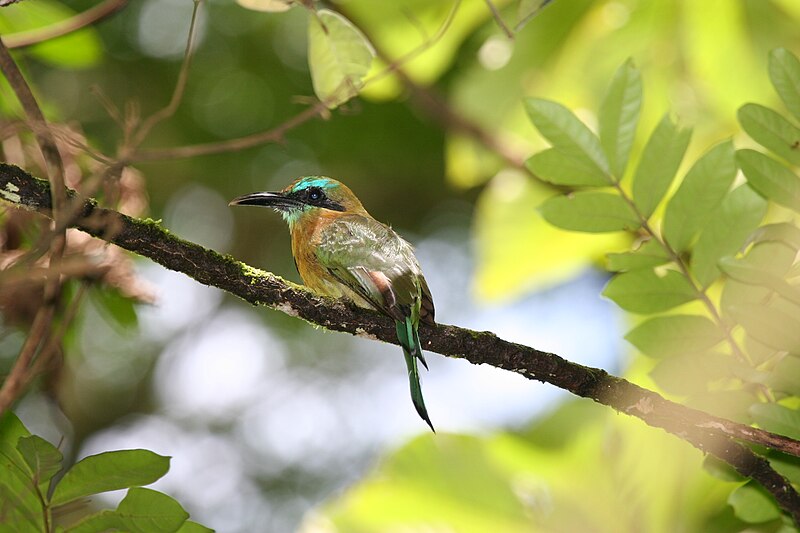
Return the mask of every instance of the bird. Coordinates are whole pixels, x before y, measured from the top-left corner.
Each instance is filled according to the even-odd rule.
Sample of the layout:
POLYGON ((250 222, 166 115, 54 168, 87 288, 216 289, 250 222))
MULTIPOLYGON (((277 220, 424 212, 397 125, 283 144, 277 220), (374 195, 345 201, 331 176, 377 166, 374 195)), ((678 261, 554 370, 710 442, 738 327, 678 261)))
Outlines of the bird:
POLYGON ((229 205, 269 207, 280 213, 288 225, 295 265, 305 285, 315 292, 329 297, 350 299, 359 306, 376 310, 395 321, 397 338, 403 351, 408 372, 412 402, 418 414, 435 433, 422 396, 418 362, 428 368, 420 343, 419 326, 421 322, 434 325, 435 311, 431 293, 411 245, 391 228, 372 217, 352 191, 338 180, 324 176, 303 176, 277 192, 254 192, 233 199, 229 205))

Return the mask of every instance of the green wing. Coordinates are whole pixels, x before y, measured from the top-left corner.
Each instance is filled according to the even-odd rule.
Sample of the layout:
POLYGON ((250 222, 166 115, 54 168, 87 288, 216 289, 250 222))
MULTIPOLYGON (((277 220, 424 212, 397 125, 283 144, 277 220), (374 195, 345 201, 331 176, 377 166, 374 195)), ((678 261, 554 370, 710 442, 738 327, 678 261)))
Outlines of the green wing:
POLYGON ((414 308, 419 307, 419 319, 432 323, 434 314, 432 298, 411 246, 390 228, 373 219, 359 215, 347 215, 338 218, 323 230, 321 243, 316 249, 317 259, 335 279, 361 296, 377 309, 398 321, 402 321, 411 316, 414 308))

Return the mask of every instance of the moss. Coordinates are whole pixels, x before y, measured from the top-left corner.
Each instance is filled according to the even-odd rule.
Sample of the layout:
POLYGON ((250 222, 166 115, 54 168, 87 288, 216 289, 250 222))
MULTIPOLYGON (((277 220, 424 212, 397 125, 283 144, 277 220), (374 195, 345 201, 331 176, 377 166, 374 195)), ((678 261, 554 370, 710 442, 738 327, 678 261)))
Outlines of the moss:
POLYGON ((473 339, 478 340, 485 337, 489 337, 494 336, 492 332, 487 332, 477 331, 469 329, 465 329, 465 330, 473 339))
POLYGON ((255 284, 256 280, 260 278, 266 278, 271 276, 272 274, 264 270, 258 268, 252 267, 246 263, 239 262, 234 259, 236 262, 243 275, 249 278, 254 278, 250 280, 250 285, 255 284))

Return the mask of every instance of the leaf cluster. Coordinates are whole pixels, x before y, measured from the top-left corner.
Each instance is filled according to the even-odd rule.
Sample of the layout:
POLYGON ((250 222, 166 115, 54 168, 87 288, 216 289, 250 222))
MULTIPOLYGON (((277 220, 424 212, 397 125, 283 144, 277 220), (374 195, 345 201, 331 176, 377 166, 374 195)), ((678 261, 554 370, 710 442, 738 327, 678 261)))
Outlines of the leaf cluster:
POLYGON ((67 469, 63 463, 62 453, 48 441, 30 433, 10 410, 0 420, 0 521, 2 531, 12 531, 16 533, 47 533, 55 531, 66 533, 97 533, 111 531, 123 531, 133 533, 204 533, 212 530, 188 519, 189 515, 177 501, 163 493, 142 487, 158 480, 168 471, 170 458, 142 449, 111 451, 85 457, 67 469), (68 515, 86 505, 87 499, 99 493, 128 488, 127 494, 115 509, 102 510, 85 516, 74 523, 68 523, 68 515))
MULTIPOLYGON (((603 294, 625 310, 645 317, 625 338, 643 353, 655 359, 652 376, 665 391, 686 397, 690 405, 796 438, 800 437, 800 307, 800 230, 795 222, 800 206, 800 127, 777 111, 757 104, 745 104, 737 113, 743 129, 768 152, 735 148, 732 140, 721 141, 693 162, 677 186, 673 185, 690 141, 691 131, 676 124, 667 114, 648 137, 636 166, 630 164, 642 102, 642 81, 636 67, 629 61, 618 70, 598 111, 598 135, 591 131, 570 110, 555 102, 533 98, 525 100, 529 119, 552 146, 527 160, 528 168, 542 179, 572 190, 549 199, 540 206, 541 215, 553 225, 568 230, 595 233, 629 231, 636 237, 630 250, 607 254, 607 267, 613 274, 603 294), (736 179, 740 169, 747 181, 736 179)), ((800 120, 800 60, 785 49, 777 49, 770 54, 769 73, 774 88, 794 118, 800 120)), ((752 484, 744 484, 728 499, 741 520, 757 523, 778 519, 780 512, 773 502, 752 484)), ((772 455, 773 466, 794 483, 800 483, 800 471, 792 460, 772 455)))

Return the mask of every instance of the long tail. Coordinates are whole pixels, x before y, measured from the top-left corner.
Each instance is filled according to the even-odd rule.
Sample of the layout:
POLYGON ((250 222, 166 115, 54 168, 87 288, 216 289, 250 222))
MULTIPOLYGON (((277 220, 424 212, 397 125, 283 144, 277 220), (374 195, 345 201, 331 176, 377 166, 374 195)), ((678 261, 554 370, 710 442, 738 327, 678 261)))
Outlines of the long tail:
POLYGON ((422 394, 419 371, 417 363, 417 358, 427 367, 424 359, 418 334, 418 327, 413 321, 412 317, 407 317, 404 322, 396 321, 396 328, 398 339, 403 349, 406 363, 408 370, 411 396, 414 406, 420 417, 430 426, 431 430, 436 432, 429 418, 422 394))

